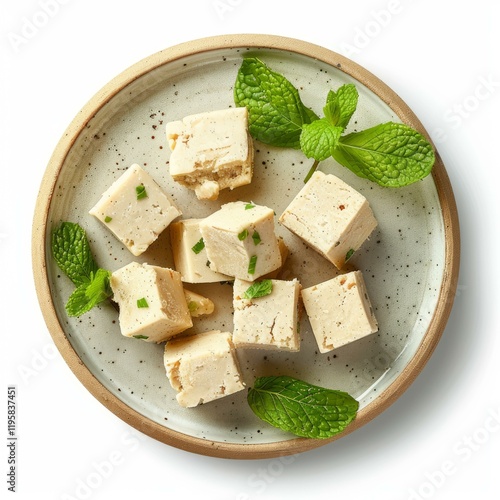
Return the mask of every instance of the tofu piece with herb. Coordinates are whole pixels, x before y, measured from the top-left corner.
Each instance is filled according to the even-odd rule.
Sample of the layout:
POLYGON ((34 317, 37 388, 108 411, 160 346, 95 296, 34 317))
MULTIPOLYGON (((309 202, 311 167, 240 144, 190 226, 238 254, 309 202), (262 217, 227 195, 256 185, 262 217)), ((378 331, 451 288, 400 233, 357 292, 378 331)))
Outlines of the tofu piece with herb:
POLYGON ((194 191, 198 199, 216 200, 220 190, 227 188, 231 189, 251 183, 252 178, 254 153, 253 142, 248 130, 248 112, 246 107, 239 107, 200 113, 188 116, 179 121, 173 121, 166 124, 166 135, 168 144, 171 150, 169 165, 170 173, 174 180, 194 191))
POLYGON ((325 353, 342 346, 367 336, 378 331, 378 326, 361 271, 354 271, 336 277, 319 284, 303 289, 301 294, 305 310, 308 316, 320 352, 325 353))
POLYGON ((184 288, 184 292, 189 311, 192 317, 198 317, 204 315, 209 315, 214 312, 215 306, 212 300, 188 289, 184 288))
POLYGON ((336 266, 338 269, 342 269, 346 263, 365 241, 377 226, 377 222, 370 206, 366 198, 342 180, 333 175, 316 171, 279 218, 280 223, 298 236, 336 266))
POLYGON ((287 281, 283 280, 269 279, 253 282, 236 279, 233 288, 234 327, 233 334, 233 341, 236 348, 242 347, 251 348, 274 349, 292 351, 300 351, 300 340, 298 332, 298 304, 301 286, 297 279, 287 281))
POLYGON ((152 177, 137 164, 133 164, 104 192, 101 198, 89 212, 103 223, 130 251, 134 256, 140 256, 157 239, 159 235, 181 212, 168 197, 152 177))
POLYGON ((178 221, 172 223, 169 228, 170 232, 170 237, 175 269, 180 272, 184 282, 191 283, 203 283, 218 282, 232 280, 233 278, 215 271, 210 268, 207 254, 200 229, 200 225, 201 219, 197 219, 192 218, 178 221))
POLYGON ((160 343, 193 326, 180 275, 177 271, 152 265, 131 262, 131 263, 113 272, 110 279, 110 285, 114 294, 114 300, 119 304, 119 322, 122 335, 136 338, 151 342, 160 343))
POLYGON ((164 353, 164 364, 168 379, 173 389, 177 391, 176 399, 182 407, 194 407, 235 393, 245 388, 236 353, 231 338, 231 333, 217 330, 212 330, 207 332, 177 338, 166 343, 164 353))
POLYGON ((273 210, 267 207, 240 201, 225 204, 218 210, 200 222, 200 228, 211 269, 227 275, 249 281, 253 281, 266 274, 277 269, 281 266, 282 261, 278 239, 275 233, 274 214, 273 210))

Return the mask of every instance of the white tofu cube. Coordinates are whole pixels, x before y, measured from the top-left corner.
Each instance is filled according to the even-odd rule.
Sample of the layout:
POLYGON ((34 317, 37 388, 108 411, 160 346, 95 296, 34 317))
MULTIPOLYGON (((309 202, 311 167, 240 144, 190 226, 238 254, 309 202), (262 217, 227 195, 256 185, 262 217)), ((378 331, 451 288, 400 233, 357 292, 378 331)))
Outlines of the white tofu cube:
POLYGON ((119 304, 119 322, 122 335, 157 343, 162 342, 191 327, 192 323, 181 279, 180 274, 173 270, 151 265, 133 262, 112 273, 110 283, 114 296, 114 300, 119 304))
POLYGON ((352 255, 363 243, 377 226, 377 222, 366 198, 336 176, 316 171, 279 218, 279 222, 302 239, 331 262, 340 270, 352 255))
POLYGON ((378 331, 378 325, 367 292, 364 280, 361 271, 355 271, 335 277, 322 283, 301 290, 302 299, 312 327, 320 352, 325 353, 378 331))
POLYGON ((249 281, 253 281, 266 274, 277 269, 281 266, 281 255, 278 240, 275 234, 274 217, 274 211, 267 207, 239 201, 225 204, 217 211, 200 222, 200 228, 211 268, 216 271, 227 275, 249 281))
POLYGON ((246 298, 246 294, 251 286, 257 284, 250 282, 236 279, 234 283, 233 292, 234 322, 233 341, 236 348, 241 347, 300 351, 300 341, 298 333, 298 302, 300 294, 300 283, 296 279, 288 281, 280 280, 267 280, 265 284, 272 283, 272 292, 268 295, 252 298, 246 298))
POLYGON ((133 164, 104 192, 100 200, 89 212, 98 219, 136 256, 142 254, 157 239, 159 235, 181 212, 162 190, 152 177, 137 164, 133 164))
POLYGON ((245 388, 234 347, 232 343, 230 333, 214 330, 168 341, 165 346, 164 357, 164 362, 166 373, 172 388, 178 392, 176 398, 179 404, 184 407, 192 407, 224 397, 237 392, 245 388))
POLYGON ((169 167, 172 178, 176 181, 195 191, 197 199, 217 199, 220 190, 227 188, 233 189, 250 183, 252 179, 254 151, 251 137, 248 131, 248 110, 244 107, 238 107, 186 116, 183 120, 166 123, 166 130, 167 141, 172 152, 170 158, 169 167))
POLYGON ((171 224, 169 229, 175 267, 181 274, 183 281, 189 283, 201 283, 218 282, 232 280, 233 278, 213 270, 209 266, 209 262, 199 226, 201 219, 184 219, 171 224))

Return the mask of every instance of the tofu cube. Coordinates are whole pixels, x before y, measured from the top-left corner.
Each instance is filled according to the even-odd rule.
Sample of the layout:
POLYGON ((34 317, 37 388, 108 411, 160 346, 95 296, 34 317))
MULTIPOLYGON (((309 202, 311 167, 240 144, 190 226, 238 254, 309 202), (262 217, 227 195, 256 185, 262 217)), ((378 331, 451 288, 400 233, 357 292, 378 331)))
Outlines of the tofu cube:
POLYGON ((248 112, 245 106, 190 115, 181 120, 167 123, 166 128, 167 141, 171 151, 169 166, 171 177, 181 184, 195 191, 197 198, 215 200, 219 196, 219 191, 226 188, 232 189, 251 183, 253 172, 254 151, 252 139, 248 131, 248 112))
POLYGON ((288 281, 272 279, 266 282, 272 284, 272 292, 268 295, 252 298, 246 298, 245 294, 251 286, 257 284, 250 282, 236 279, 234 283, 233 292, 234 322, 233 341, 236 348, 240 347, 300 351, 300 341, 298 333, 298 303, 301 287, 297 279, 288 281))
POLYGON ((201 241, 202 237, 199 225, 202 219, 184 219, 171 224, 169 229, 175 267, 181 274, 183 281, 189 283, 203 283, 218 282, 232 280, 233 278, 213 270, 209 267, 207 253, 203 242, 201 241))
POLYGON ((162 190, 152 177, 137 164, 133 164, 104 192, 101 198, 89 212, 103 223, 130 251, 134 256, 140 256, 156 240, 158 236, 181 212, 162 190))
POLYGON ((314 335, 321 353, 325 353, 378 331, 378 325, 367 292, 364 280, 361 271, 355 271, 335 277, 322 283, 303 289, 301 294, 305 310, 308 315, 314 335))
POLYGON ((185 330, 193 325, 179 272, 169 269, 151 265, 133 262, 112 273, 110 283, 114 296, 114 300, 120 305, 119 322, 122 335, 129 337, 133 337, 150 342, 160 343, 185 330))
POLYGON ((298 236, 337 267, 341 269, 353 254, 363 243, 377 226, 377 222, 366 198, 336 176, 316 171, 279 218, 279 222, 298 236))
POLYGON ((232 343, 230 333, 217 330, 205 332, 168 341, 165 346, 164 361, 167 376, 173 389, 177 391, 176 399, 182 407, 194 407, 200 404, 210 402, 237 392, 245 388, 234 347, 232 343))
POLYGON ((275 234, 274 217, 274 211, 267 207, 239 201, 225 204, 218 210, 200 222, 200 229, 212 270, 234 277, 249 281, 253 281, 266 274, 277 269, 281 266, 281 255, 278 240, 275 234))

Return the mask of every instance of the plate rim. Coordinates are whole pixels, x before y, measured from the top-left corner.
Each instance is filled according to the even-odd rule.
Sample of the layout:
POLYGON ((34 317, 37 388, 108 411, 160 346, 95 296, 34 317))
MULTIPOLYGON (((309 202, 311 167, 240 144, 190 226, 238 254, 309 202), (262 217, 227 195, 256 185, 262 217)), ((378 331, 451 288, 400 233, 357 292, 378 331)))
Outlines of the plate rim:
POLYGON ((402 121, 419 131, 432 143, 431 138, 416 115, 400 97, 380 79, 368 70, 348 58, 329 49, 304 40, 276 35, 247 33, 204 37, 174 45, 146 57, 126 69, 102 87, 81 109, 68 126, 54 149, 43 176, 36 201, 32 225, 32 269, 39 306, 50 335, 63 358, 76 377, 97 400, 122 420, 137 430, 163 443, 189 452, 221 458, 246 459, 272 458, 304 452, 332 442, 351 433, 371 421, 394 403, 410 386, 425 366, 439 342, 451 312, 457 288, 460 258, 460 232, 457 206, 449 177, 436 147, 436 160, 431 174, 435 184, 442 214, 445 246, 443 277, 437 303, 428 327, 414 355, 392 384, 358 413, 356 418, 342 433, 325 440, 294 438, 278 442, 254 444, 214 441, 195 437, 162 426, 130 407, 102 385, 74 350, 59 321, 52 300, 47 269, 47 221, 55 186, 62 167, 75 142, 93 116, 120 91, 135 80, 161 66, 191 55, 223 49, 269 49, 285 51, 315 59, 335 67, 363 84, 387 104, 402 121))

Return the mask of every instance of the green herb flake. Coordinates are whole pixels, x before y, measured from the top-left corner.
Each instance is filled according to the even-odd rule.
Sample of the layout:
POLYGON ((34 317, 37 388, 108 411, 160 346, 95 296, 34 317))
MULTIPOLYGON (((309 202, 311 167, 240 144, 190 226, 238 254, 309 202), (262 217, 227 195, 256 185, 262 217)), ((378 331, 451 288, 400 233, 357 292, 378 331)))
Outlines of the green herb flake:
POLYGON ((138 201, 139 200, 149 197, 148 196, 145 186, 142 184, 138 186, 137 185, 135 189, 136 193, 136 197, 138 201))
POLYGON ((243 298, 248 299, 263 297, 271 294, 273 289, 273 284, 271 279, 267 279, 259 281, 254 283, 247 289, 243 295, 243 298))
POLYGON ((245 240, 247 237, 249 233, 248 234, 248 229, 246 229, 244 230, 238 234, 238 239, 241 241, 245 240))
POLYGON ((205 248, 205 244, 203 238, 199 238, 201 239, 192 247, 192 251, 196 254, 198 254, 205 248))
POLYGON ((346 262, 351 258, 355 251, 355 250, 351 248, 346 254, 345 258, 345 262, 346 262))
POLYGON ((251 275, 255 274, 257 259, 257 255, 253 255, 250 259, 248 269, 248 274, 251 275))
POLYGON ((249 210, 255 208, 255 205, 251 203, 247 203, 245 206, 245 210, 249 210))
POLYGON ((256 246, 260 244, 261 243, 261 239, 259 233, 256 231, 254 231, 252 235, 252 237, 253 241, 256 246))
POLYGON ((247 397, 248 404, 254 413, 261 419, 278 428, 302 437, 321 439, 327 439, 341 432, 355 419, 359 406, 358 401, 345 392, 319 387, 288 376, 257 377, 253 388, 249 389, 247 397))
POLYGON ((133 338, 139 339, 146 340, 150 337, 142 335, 141 335, 134 335, 133 338))
POLYGON ((198 303, 195 301, 190 301, 188 304, 188 309, 190 313, 193 313, 197 311, 198 307, 198 303))
POLYGON ((104 220, 105 223, 108 223, 112 221, 112 217, 108 216, 106 216, 104 220))
POLYGON ((137 300, 137 307, 140 308, 149 308, 149 305, 145 297, 142 298, 137 300))

